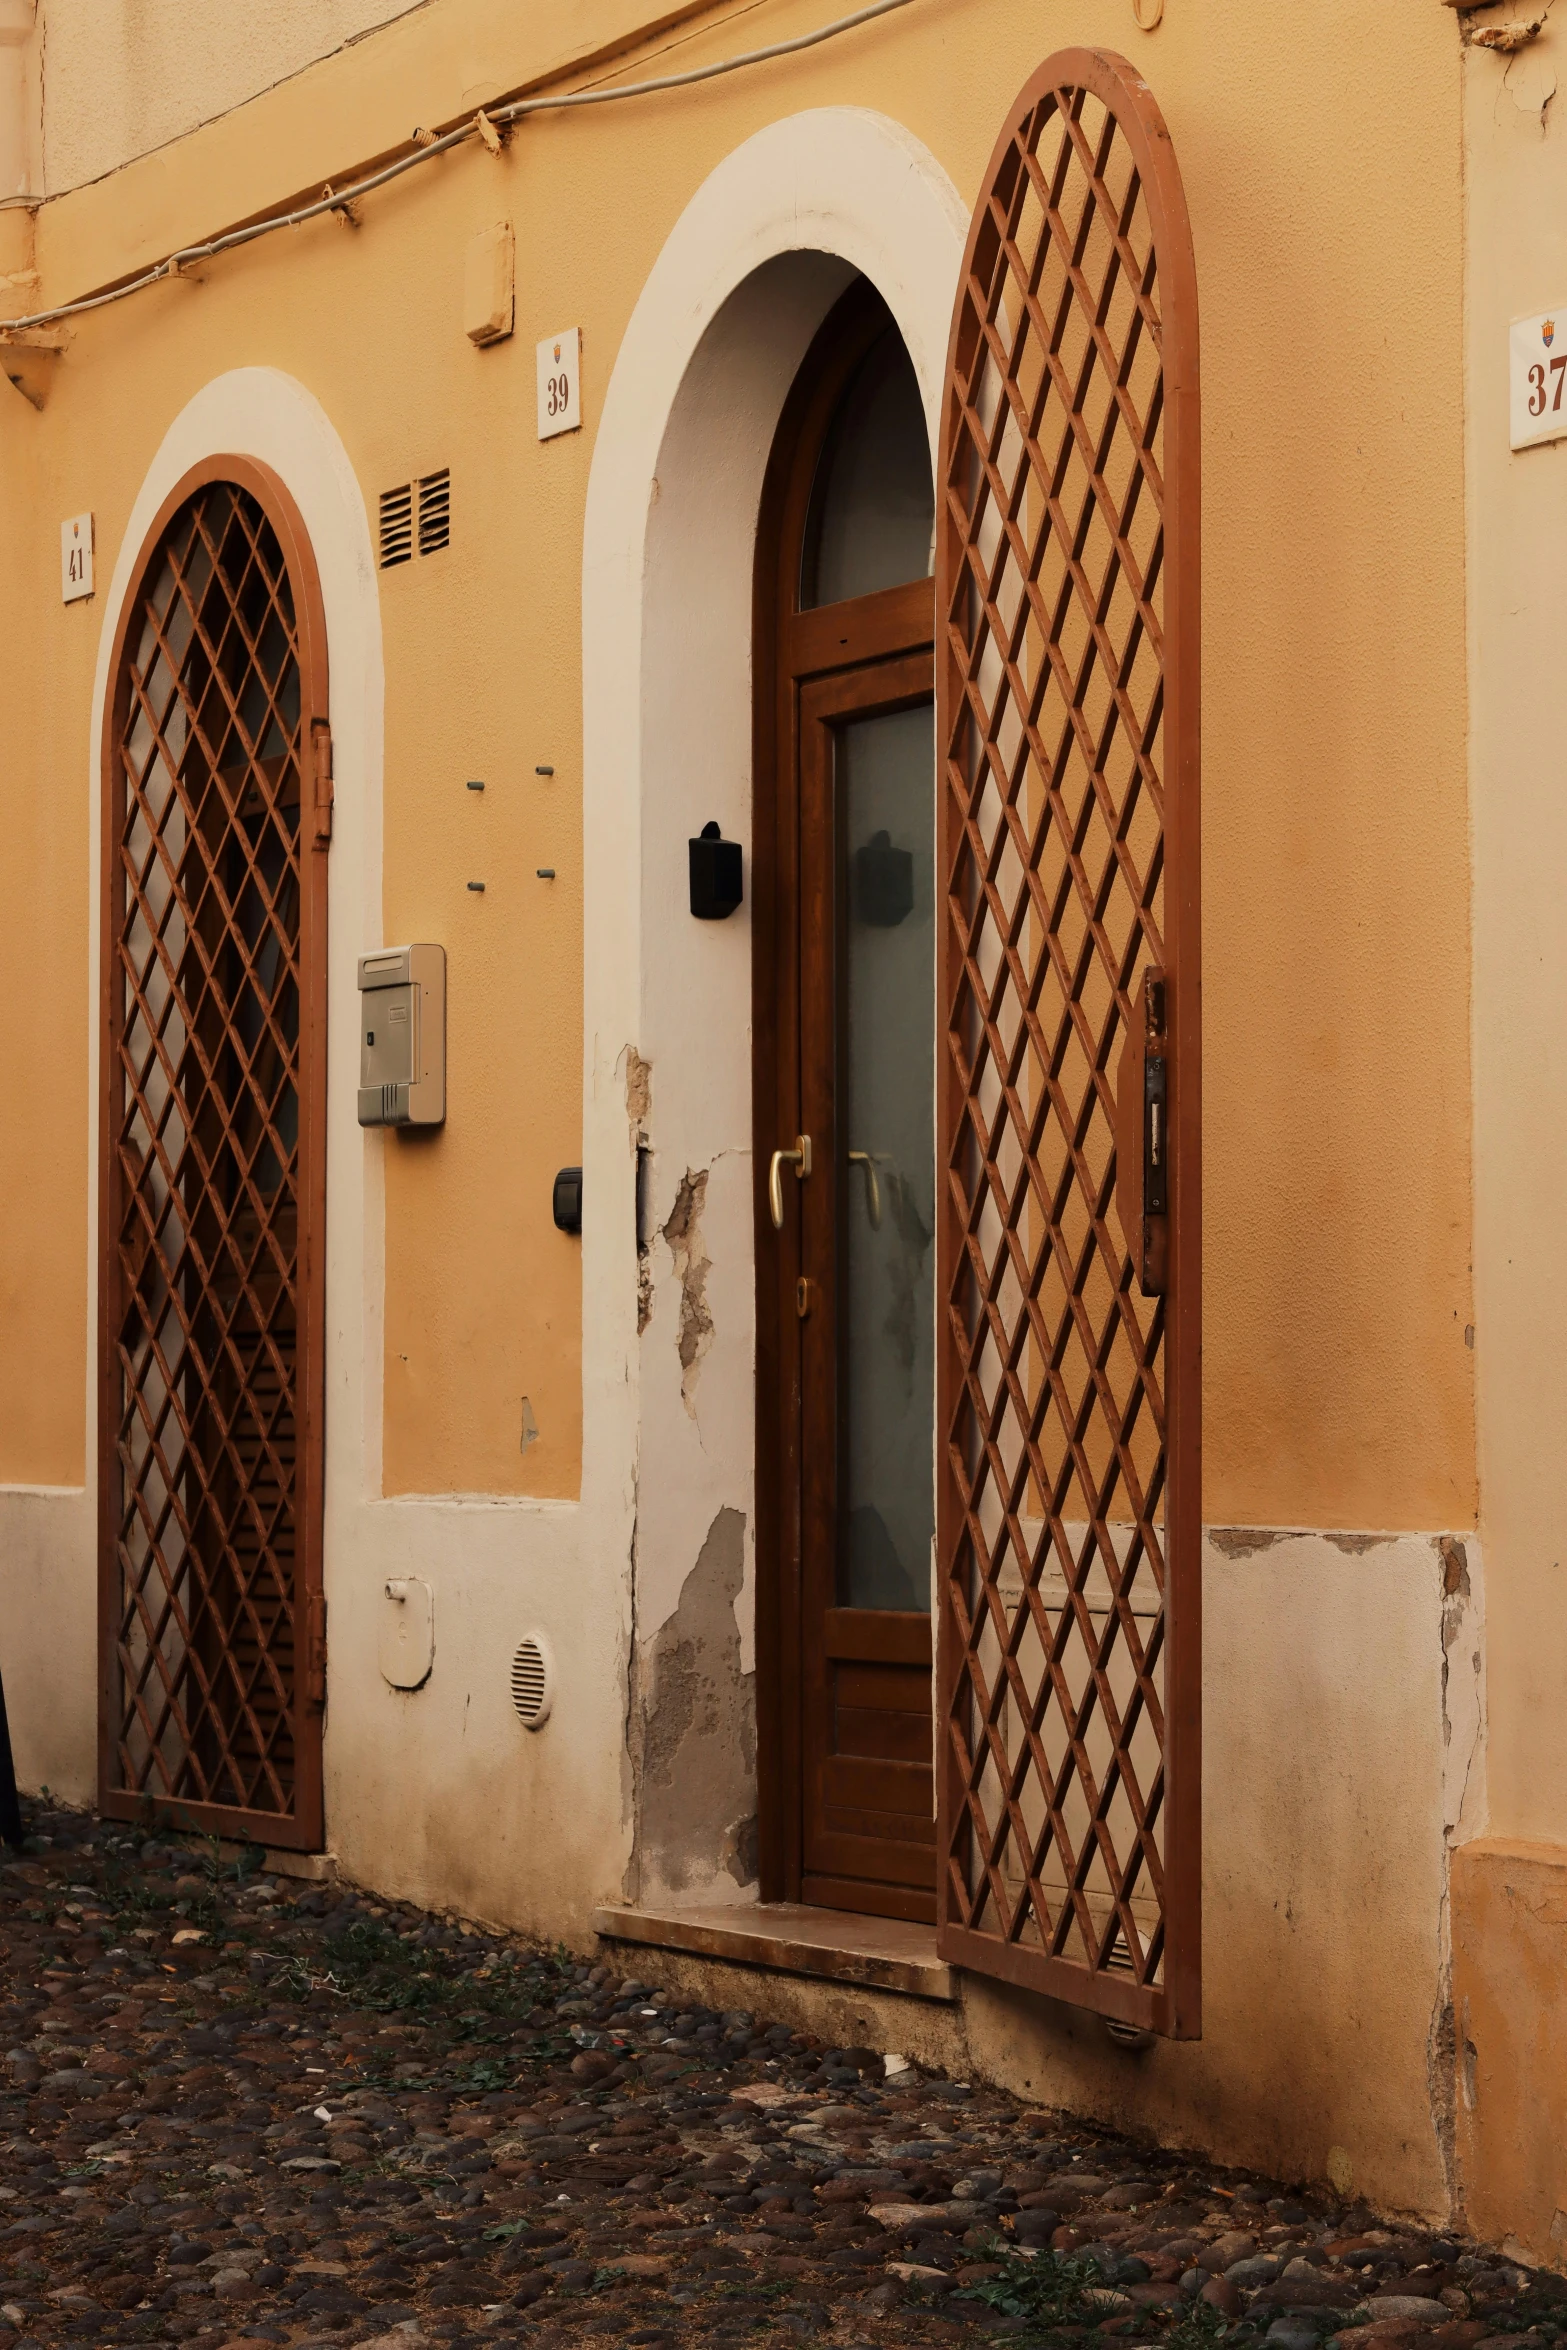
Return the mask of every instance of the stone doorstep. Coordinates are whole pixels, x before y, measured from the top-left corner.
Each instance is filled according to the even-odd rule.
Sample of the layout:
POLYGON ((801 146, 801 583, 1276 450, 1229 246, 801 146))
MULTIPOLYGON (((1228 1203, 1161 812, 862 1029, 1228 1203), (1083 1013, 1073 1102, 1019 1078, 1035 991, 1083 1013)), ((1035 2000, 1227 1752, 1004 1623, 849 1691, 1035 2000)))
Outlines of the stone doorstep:
MULTIPOLYGON (((338 1879, 338 1861, 334 1854, 265 1849, 261 1868, 264 1873, 318 1883, 336 1883, 338 1879)), ((220 1858, 225 1862, 236 1861, 245 1853, 256 1848, 250 1844, 221 1840, 219 1847, 220 1858)))
POLYGON ((762 1971, 828 1980, 955 2006, 959 1997, 954 1970, 936 1956, 934 1927, 793 1903, 654 1909, 601 1907, 593 1915, 594 1931, 603 1941, 638 1945, 754 1967, 762 1971))

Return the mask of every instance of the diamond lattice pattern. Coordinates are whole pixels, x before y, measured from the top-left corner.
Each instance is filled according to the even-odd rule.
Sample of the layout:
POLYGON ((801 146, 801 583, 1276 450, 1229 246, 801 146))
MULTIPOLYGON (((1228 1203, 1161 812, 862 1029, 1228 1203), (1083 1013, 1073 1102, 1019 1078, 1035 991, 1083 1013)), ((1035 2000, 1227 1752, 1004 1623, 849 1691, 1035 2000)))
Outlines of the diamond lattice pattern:
POLYGON ((111 1785, 158 1799, 288 1816, 294 1800, 301 777, 299 657, 291 586, 275 534, 257 502, 235 484, 207 484, 178 511, 146 573, 127 644, 117 751, 123 795, 114 880, 116 929, 112 1167, 118 1279, 112 1330, 120 1373, 118 1567, 111 1785))
POLYGON ((1162 383, 1159 284, 1145 197, 1118 120, 1096 96, 1053 90, 1028 115, 990 194, 960 302, 946 488, 947 653, 949 1179, 958 1234, 945 1301, 958 1365, 946 1438, 960 1507, 945 1593, 952 1649, 944 1913, 953 1924, 1038 1956, 1154 1989, 1163 1959, 1164 1621, 1162 1301, 1142 1298, 1115 1209, 1114 1094, 1117 1068, 1144 969, 1162 963, 1162 383))

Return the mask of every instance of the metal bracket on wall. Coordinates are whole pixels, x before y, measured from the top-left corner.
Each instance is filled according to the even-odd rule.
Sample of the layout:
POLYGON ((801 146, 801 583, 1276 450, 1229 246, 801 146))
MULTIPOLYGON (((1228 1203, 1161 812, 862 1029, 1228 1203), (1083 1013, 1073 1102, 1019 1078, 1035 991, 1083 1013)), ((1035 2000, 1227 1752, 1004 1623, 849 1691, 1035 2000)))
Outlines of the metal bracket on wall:
POLYGON ((0 368, 14 387, 32 406, 41 411, 45 406, 53 384, 55 369, 67 343, 67 335, 59 328, 7 329, 0 325, 0 368))

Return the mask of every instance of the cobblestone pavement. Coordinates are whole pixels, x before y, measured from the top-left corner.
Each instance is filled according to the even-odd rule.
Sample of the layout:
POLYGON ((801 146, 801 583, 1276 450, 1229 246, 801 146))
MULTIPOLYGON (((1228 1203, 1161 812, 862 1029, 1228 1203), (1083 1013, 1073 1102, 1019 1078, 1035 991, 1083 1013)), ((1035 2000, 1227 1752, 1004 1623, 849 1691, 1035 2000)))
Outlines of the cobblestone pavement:
POLYGON ((35 1805, 28 1848, 0 1873, 0 2350, 57 2343, 375 2343, 385 2350, 535 2343, 904 2345, 949 2339, 1169 2344, 1171 2350, 1316 2350, 1319 2343, 1531 2350, 1567 2331, 1567 2281, 1528 2272, 1500 2254, 1277 2183, 1213 2169, 855 2049, 831 2049, 753 2013, 700 2013, 645 1982, 341 1889, 248 1872, 195 1841, 153 1840, 35 1805))

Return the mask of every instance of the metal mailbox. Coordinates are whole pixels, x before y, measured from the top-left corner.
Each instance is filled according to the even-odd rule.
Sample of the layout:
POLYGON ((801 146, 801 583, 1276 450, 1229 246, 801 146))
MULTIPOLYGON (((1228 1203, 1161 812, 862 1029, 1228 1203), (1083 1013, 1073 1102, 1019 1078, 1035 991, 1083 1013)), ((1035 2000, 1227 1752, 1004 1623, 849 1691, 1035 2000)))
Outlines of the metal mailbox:
POLYGON ((382 950, 358 959, 358 979, 361 1001, 358 1121, 362 1127, 439 1126, 445 1118, 445 1035, 446 953, 436 944, 415 944, 382 950))

